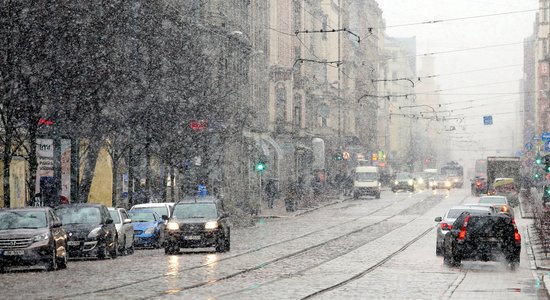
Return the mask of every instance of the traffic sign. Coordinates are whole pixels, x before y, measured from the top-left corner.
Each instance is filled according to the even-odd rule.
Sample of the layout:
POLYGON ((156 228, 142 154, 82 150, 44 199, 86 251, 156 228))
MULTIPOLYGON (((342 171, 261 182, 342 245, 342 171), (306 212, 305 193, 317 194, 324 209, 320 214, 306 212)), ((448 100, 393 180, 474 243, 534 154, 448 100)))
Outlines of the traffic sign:
POLYGON ((546 152, 550 152, 550 139, 548 142, 547 140, 544 144, 544 151, 546 152))
POLYGON ((484 125, 492 125, 493 123, 492 116, 490 115, 486 116, 483 116, 483 119, 484 125))
POLYGON ((541 139, 546 141, 550 140, 550 132, 545 132, 541 134, 541 139))
POLYGON ((528 152, 529 151, 533 150, 533 146, 534 147, 532 143, 530 142, 529 142, 525 144, 525 148, 528 152))

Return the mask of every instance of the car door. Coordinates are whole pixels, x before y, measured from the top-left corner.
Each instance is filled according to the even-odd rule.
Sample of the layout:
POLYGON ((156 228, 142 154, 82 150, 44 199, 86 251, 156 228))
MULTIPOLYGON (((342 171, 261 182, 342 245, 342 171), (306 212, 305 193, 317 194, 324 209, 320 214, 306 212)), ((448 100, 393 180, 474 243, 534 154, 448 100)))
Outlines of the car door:
POLYGON ((117 236, 116 227, 109 213, 107 208, 103 205, 101 206, 100 207, 100 212, 101 214, 103 227, 106 232, 108 232, 109 240, 108 239, 108 244, 114 244, 115 240, 117 236), (110 220, 110 222, 107 221, 110 220))
POLYGON ((51 233, 56 243, 56 248, 63 247, 66 252, 66 234, 64 229, 60 226, 57 227, 52 225, 56 223, 62 224, 61 219, 57 216, 53 210, 48 210, 48 219, 51 220, 47 223, 51 229, 51 233))
POLYGON ((122 227, 122 232, 124 232, 126 237, 125 244, 127 248, 131 247, 133 244, 133 226, 131 222, 123 223, 127 220, 130 219, 129 215, 125 209, 120 209, 120 212, 123 224, 122 227))

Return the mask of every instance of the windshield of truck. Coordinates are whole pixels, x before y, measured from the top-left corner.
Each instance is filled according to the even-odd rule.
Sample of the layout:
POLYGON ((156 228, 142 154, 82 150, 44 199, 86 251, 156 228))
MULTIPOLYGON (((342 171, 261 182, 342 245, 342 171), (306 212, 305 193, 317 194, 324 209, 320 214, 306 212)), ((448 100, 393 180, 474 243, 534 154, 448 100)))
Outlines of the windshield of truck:
POLYGON ((361 182, 368 181, 374 181, 379 179, 379 174, 374 172, 366 172, 364 173, 356 173, 356 180, 361 182))

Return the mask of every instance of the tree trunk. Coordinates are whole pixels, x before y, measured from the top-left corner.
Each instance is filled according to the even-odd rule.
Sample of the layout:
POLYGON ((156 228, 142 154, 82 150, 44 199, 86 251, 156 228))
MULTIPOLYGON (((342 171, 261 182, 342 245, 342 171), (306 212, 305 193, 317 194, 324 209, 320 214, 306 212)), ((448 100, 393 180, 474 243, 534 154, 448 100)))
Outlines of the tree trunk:
POLYGON ((115 160, 113 157, 114 155, 112 157, 113 160, 112 165, 112 174, 113 178, 112 183, 112 207, 117 207, 118 201, 117 193, 117 189, 118 175, 119 177, 118 170, 118 159, 115 160))
POLYGON ((80 189, 79 202, 86 203, 88 199, 91 188, 92 181, 94 176, 95 168, 100 148, 100 138, 94 138, 89 141, 89 144, 83 174, 80 189))
POLYGON ((134 161, 132 147, 130 147, 128 151, 128 205, 131 207, 134 203, 134 161))
MULTIPOLYGON (((62 183, 61 176, 62 178, 61 157, 61 138, 58 131, 60 129, 54 129, 55 131, 53 141, 53 164, 54 182, 53 195, 50 196, 54 199, 46 199, 46 203, 51 206, 56 206, 60 204, 60 199, 62 187, 62 183)), ((53 126, 57 126, 57 124, 53 126)))
POLYGON ((170 188, 171 202, 176 202, 177 197, 176 196, 174 193, 175 193, 175 176, 174 167, 172 166, 170 166, 170 184, 171 184, 170 188))
POLYGON ((10 168, 12 156, 11 155, 11 144, 12 140, 10 136, 6 136, 4 142, 3 165, 3 191, 4 207, 11 207, 10 196, 10 168))
POLYGON ((71 139, 71 162, 70 166, 71 172, 70 170, 71 176, 71 189, 70 202, 78 202, 80 179, 80 140, 79 136, 76 136, 71 139))
POLYGON ((29 171, 29 181, 28 179, 29 187, 29 191, 30 195, 29 199, 33 199, 35 194, 37 193, 36 188, 36 182, 38 165, 37 158, 37 141, 36 143, 37 135, 37 127, 32 125, 29 129, 29 151, 28 155, 29 171))

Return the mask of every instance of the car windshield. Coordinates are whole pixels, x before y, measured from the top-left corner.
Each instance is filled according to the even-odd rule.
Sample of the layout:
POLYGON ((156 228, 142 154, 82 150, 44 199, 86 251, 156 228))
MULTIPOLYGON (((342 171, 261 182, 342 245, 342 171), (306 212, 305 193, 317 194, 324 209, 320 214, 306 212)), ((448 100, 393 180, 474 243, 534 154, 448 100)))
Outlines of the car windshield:
POLYGON ((506 198, 502 197, 482 197, 479 199, 479 203, 482 204, 507 204, 507 202, 506 198))
POLYGON ((367 181, 371 181, 378 180, 379 178, 379 174, 374 172, 359 172, 361 173, 356 173, 356 180, 362 182, 367 181))
POLYGON ((213 203, 178 203, 174 208, 174 216, 178 219, 203 218, 217 218, 218 215, 216 205, 213 203))
POLYGON ((166 207, 167 206, 156 206, 154 207, 136 207, 131 209, 131 211, 135 211, 144 210, 154 211, 160 216, 165 215, 169 215, 168 210, 166 207))
POLYGON ((132 220, 132 222, 154 222, 158 220, 154 213, 152 212, 148 212, 137 210, 133 210, 135 211, 130 211, 129 214, 132 220))
POLYGON ((0 213, 0 230, 19 229, 24 229, 43 228, 47 226, 46 215, 44 211, 4 211, 0 213))
POLYGON ((110 215, 113 220, 113 222, 119 224, 117 223, 121 223, 121 222, 118 211, 114 210, 109 210, 110 215))
POLYGON ((101 224, 101 215, 99 207, 88 207, 70 206, 68 207, 60 207, 55 210, 56 214, 61 218, 63 224, 101 224))
POLYGON ((435 178, 435 180, 439 181, 443 181, 447 180, 447 176, 445 175, 436 175, 435 178))
POLYGON ((455 219, 462 213, 466 211, 468 211, 472 213, 473 214, 475 214, 479 212, 480 213, 487 212, 483 210, 478 210, 477 210, 469 208, 460 208, 458 209, 450 209, 446 217, 446 218, 451 219, 455 219))

